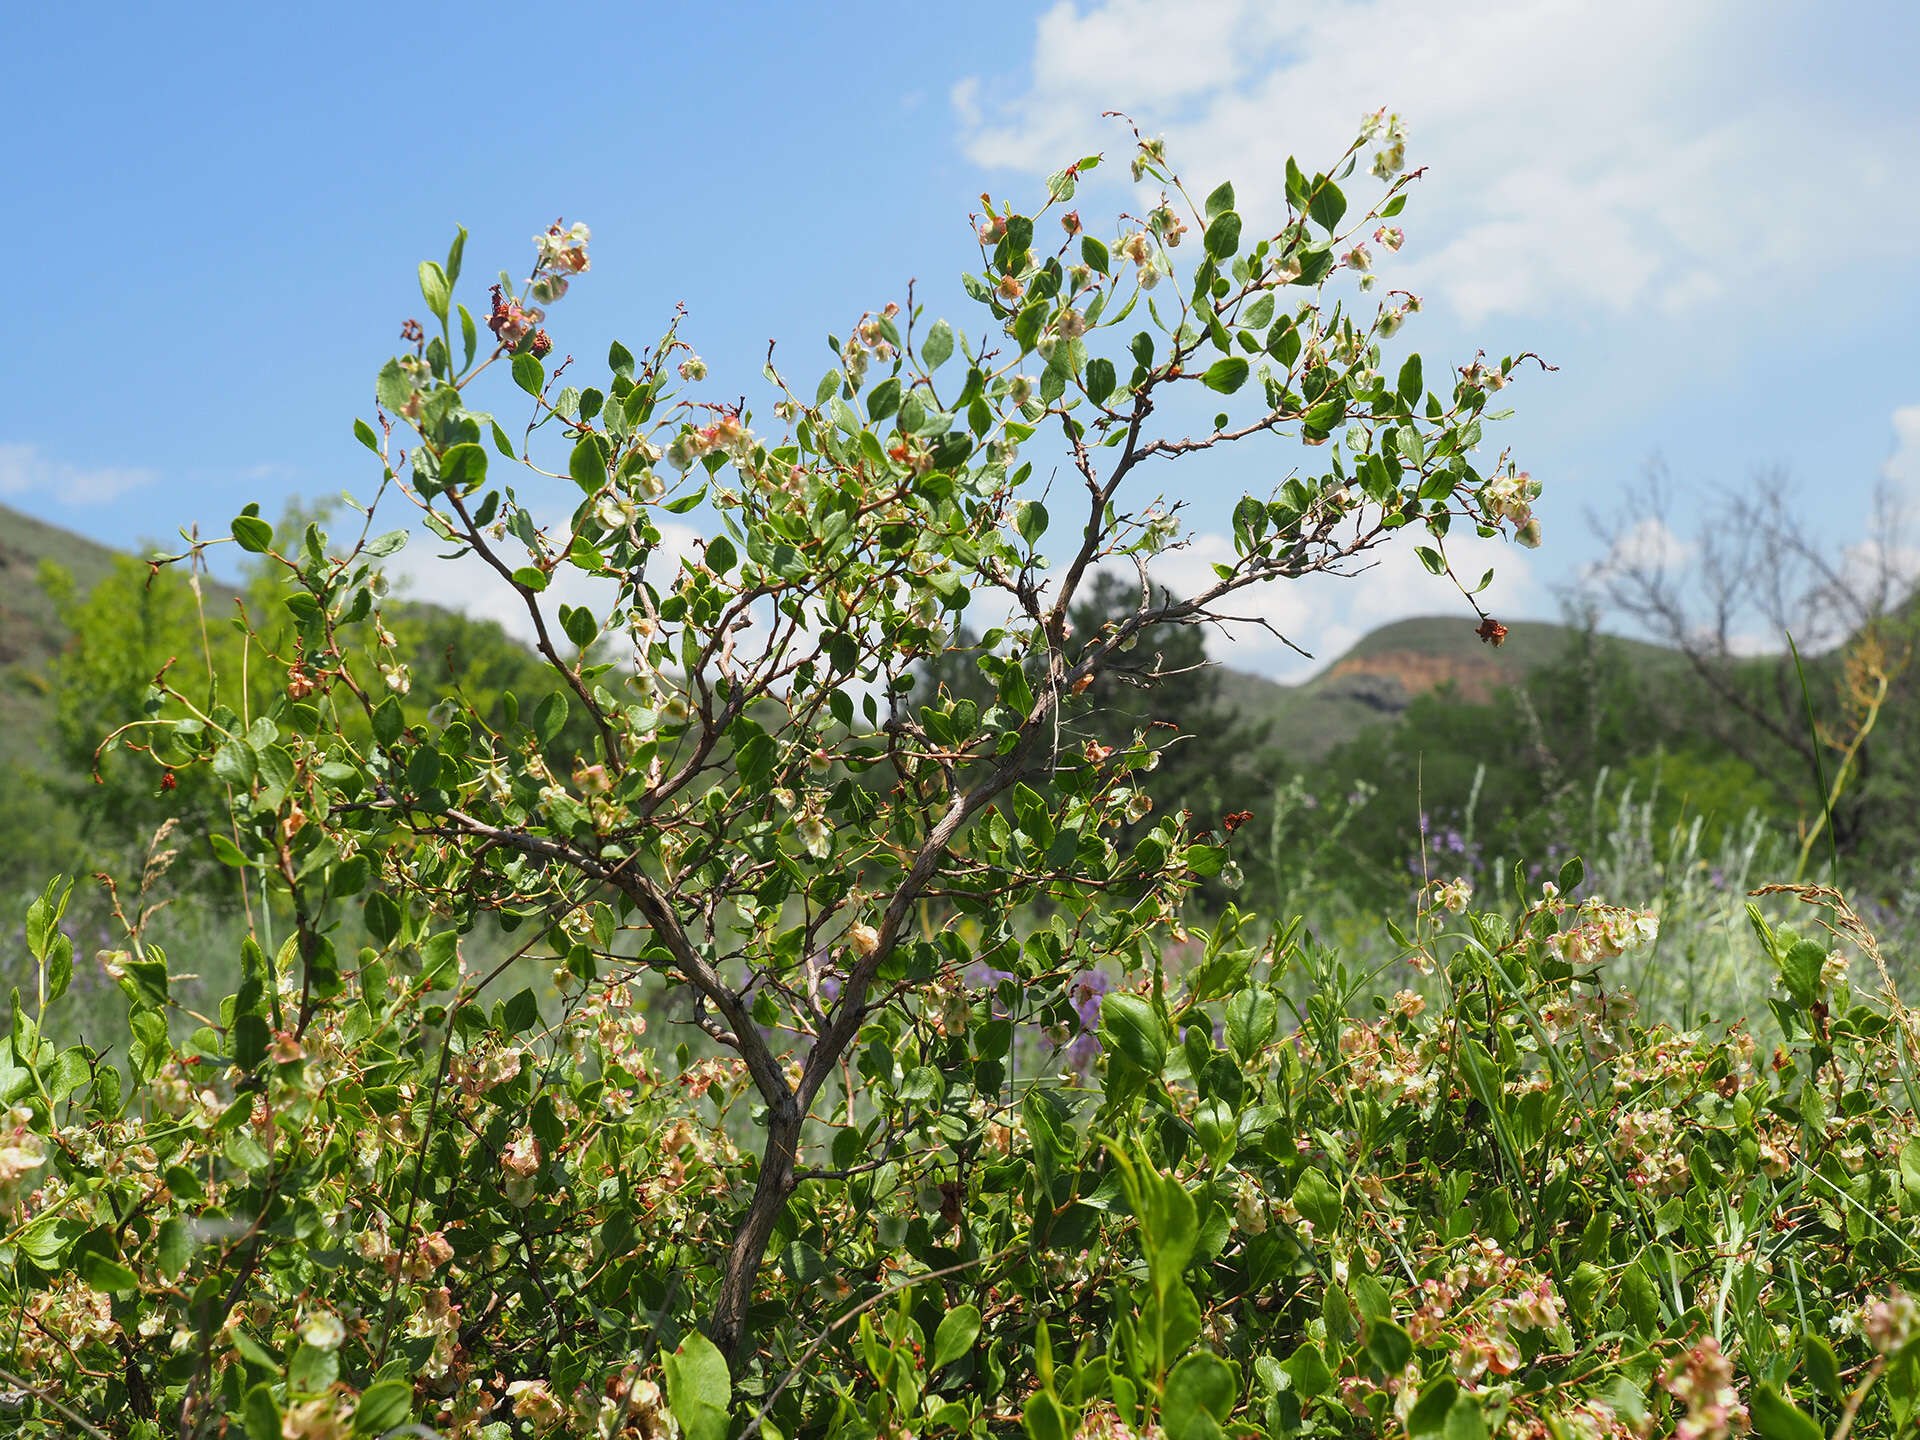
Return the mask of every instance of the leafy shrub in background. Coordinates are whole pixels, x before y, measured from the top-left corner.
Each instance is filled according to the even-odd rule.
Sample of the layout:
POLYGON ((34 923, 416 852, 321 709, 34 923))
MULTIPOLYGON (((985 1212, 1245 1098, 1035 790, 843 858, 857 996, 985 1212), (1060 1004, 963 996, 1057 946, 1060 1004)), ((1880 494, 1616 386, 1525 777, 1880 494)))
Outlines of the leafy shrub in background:
MULTIPOLYGON (((1093 157, 1055 176, 1036 216, 992 207, 980 225, 987 341, 895 305, 863 317, 812 389, 768 366, 779 435, 702 391, 706 368, 673 328, 641 355, 615 344, 604 385, 560 386, 543 313, 588 266, 585 228, 550 230, 525 287, 498 286, 482 319, 454 301, 464 245, 420 274, 436 327, 379 373, 380 424, 355 426, 391 491, 523 604, 553 682, 535 703, 462 694, 410 709, 415 663, 385 622, 378 568, 406 531, 279 533, 249 508, 232 539, 284 577, 282 613, 248 631, 257 691, 163 675, 129 736, 175 771, 204 766, 235 798, 207 849, 246 878, 253 910, 234 992, 195 1014, 146 922, 150 872, 120 908, 126 940, 101 958, 132 1007, 125 1037, 54 1043, 74 964, 56 885, 27 917, 36 993, 13 1003, 0 1160, 8 1406, 30 1431, 329 1440, 344 1435, 881 1435, 1620 1434, 1643 1428, 1892 1434, 1912 1419, 1911 1240, 1920 1169, 1903 1088, 1915 1037, 1894 993, 1856 1005, 1837 957, 1755 916, 1786 1046, 1771 1061, 1734 1036, 1641 1027, 1608 968, 1657 929, 1653 916, 1524 887, 1514 915, 1468 912, 1469 886, 1444 882, 1390 956, 1401 990, 1359 1016, 1387 976, 1352 969, 1295 924, 1264 933, 1236 909, 1197 925, 1184 904, 1201 879, 1233 877, 1232 841, 1151 806, 1154 737, 1063 742, 1061 712, 1148 632, 1206 621, 1245 586, 1332 570, 1414 526, 1436 572, 1454 523, 1537 540, 1525 475, 1474 468, 1486 401, 1514 370, 1476 360, 1442 379, 1380 353, 1413 301, 1362 309, 1327 292, 1398 247, 1404 136, 1379 115, 1327 176, 1288 167, 1285 223, 1253 241, 1226 185, 1194 203, 1147 140, 1132 162, 1167 198, 1107 243, 1065 208, 1093 157), (1146 584, 1150 556, 1180 538, 1176 513, 1135 498, 1144 475, 1277 431, 1326 444, 1327 468, 1234 508, 1234 559, 1185 600, 1146 584), (973 604, 1009 612, 973 646, 985 700, 923 685, 973 604), (1138 609, 1070 636, 1075 600, 1112 563, 1140 576, 1138 609), (518 443, 477 397, 509 376, 532 414, 518 443), (705 506, 713 538, 676 555, 660 521, 705 506), (1340 186, 1367 152, 1386 193, 1351 214, 1340 186), (1154 422, 1183 403, 1224 407, 1193 439, 1154 422), (526 955, 552 966, 552 992, 498 983, 526 955), (1074 488, 1043 494, 1032 455, 1050 445, 1074 488), (598 581, 597 600, 548 605, 572 576, 598 581)), ((1822 891, 1838 933, 1871 957, 1873 938, 1822 891)))

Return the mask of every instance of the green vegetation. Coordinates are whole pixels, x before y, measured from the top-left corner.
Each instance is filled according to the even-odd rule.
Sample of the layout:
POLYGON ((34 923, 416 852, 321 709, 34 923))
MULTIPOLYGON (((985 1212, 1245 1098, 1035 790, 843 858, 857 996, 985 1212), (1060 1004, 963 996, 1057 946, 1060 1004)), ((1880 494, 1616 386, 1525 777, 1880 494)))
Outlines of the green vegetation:
POLYGON ((100 865, 106 886, 36 885, 17 950, 0 1078, 0 1403, 17 1434, 318 1440, 373 1436, 1110 1440, 1325 1436, 1842 1440, 1910 1435, 1920 1414, 1920 1021, 1901 999, 1907 906, 1887 838, 1914 743, 1897 615, 1802 667, 1764 656, 1723 671, 1574 628, 1463 621, 1392 626, 1295 692, 1204 668, 1201 636, 1245 588, 1337 571, 1391 543, 1449 575, 1449 533, 1539 541, 1532 480, 1472 462, 1518 361, 1447 368, 1386 350, 1410 308, 1356 299, 1407 198, 1403 133, 1383 112, 1324 174, 1288 165, 1286 215, 1246 224, 1228 184, 1195 204, 1153 140, 1133 160, 1169 199, 1102 240, 1065 209, 1096 156, 1055 174, 1034 213, 988 207, 975 330, 896 304, 860 317, 817 382, 767 369, 775 427, 710 392, 680 325, 560 387, 543 313, 588 268, 586 227, 552 227, 523 288, 496 287, 483 322, 458 301, 466 233, 419 277, 436 328, 378 371, 376 423, 355 422, 379 499, 479 560, 532 619, 540 643, 390 596, 383 570, 410 528, 246 511, 156 568, 81 551, 45 576, 36 642, 17 676, 45 729, 12 865, 100 865), (1150 560, 1181 536, 1147 479, 1282 432, 1325 466, 1233 508, 1234 558, 1192 597, 1151 586, 1150 560), (689 556, 666 549, 662 518, 699 511, 708 539, 689 556), (1220 411, 1196 439, 1153 422, 1189 401, 1220 411), (225 543, 250 557, 238 591, 203 579, 225 543), (592 605, 550 604, 556 576, 598 581, 592 605), (1811 712, 1811 741, 1780 728, 1782 696, 1811 712))

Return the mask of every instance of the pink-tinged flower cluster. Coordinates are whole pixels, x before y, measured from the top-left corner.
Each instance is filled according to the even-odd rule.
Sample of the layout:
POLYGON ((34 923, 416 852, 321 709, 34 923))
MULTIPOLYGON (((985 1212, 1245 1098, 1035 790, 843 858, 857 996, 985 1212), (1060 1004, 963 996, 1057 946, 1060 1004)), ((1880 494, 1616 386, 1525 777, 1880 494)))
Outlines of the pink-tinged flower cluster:
POLYGON ((590 237, 588 227, 580 222, 565 228, 557 221, 544 235, 534 237, 538 255, 536 275, 530 287, 531 298, 542 303, 551 303, 565 294, 572 276, 585 272, 591 267, 586 247, 590 237))
POLYGON ((503 1188, 509 1202, 519 1208, 524 1208, 531 1203, 535 1193, 537 1177, 543 1162, 542 1148, 531 1132, 522 1132, 509 1143, 500 1155, 500 1166, 504 1173, 503 1188))
POLYGON ((688 470, 700 459, 710 454, 723 454, 738 464, 751 456, 756 442, 753 434, 735 413, 725 413, 709 425, 690 428, 681 432, 667 449, 666 460, 678 470, 688 470))
POLYGON ((1652 944, 1659 935, 1659 918, 1652 912, 1604 905, 1596 901, 1587 901, 1575 913, 1575 924, 1549 938, 1547 947, 1555 957, 1574 965, 1585 965, 1652 944))
POLYGON ((541 307, 523 305, 519 299, 505 295, 502 287, 496 284, 491 290, 493 306, 486 324, 501 344, 510 347, 516 346, 529 335, 535 333, 545 314, 541 307))
POLYGON ((1666 1109, 1632 1109, 1617 1119, 1613 1144, 1614 1154, 1625 1168, 1627 1181, 1637 1188, 1661 1195, 1683 1188, 1688 1175, 1685 1153, 1671 1111, 1666 1109))
POLYGON ((1862 1323, 1863 1332, 1871 1345, 1880 1355, 1892 1355, 1904 1349, 1920 1331, 1920 1304, 1902 1290, 1895 1288, 1885 1297, 1872 1302, 1866 1308, 1862 1323))
POLYGON ((1733 1365, 1714 1338, 1707 1336, 1677 1357, 1662 1378, 1662 1384, 1688 1411, 1674 1429, 1676 1440, 1722 1440, 1735 1430, 1745 1432, 1749 1417, 1733 1383, 1733 1365))
POLYGON ((47 1158, 45 1143, 29 1126, 31 1110, 16 1106, 7 1112, 4 1130, 0 1130, 0 1213, 9 1213, 18 1205, 30 1179, 47 1158))
POLYGON ((1372 1024, 1351 1024, 1342 1031, 1338 1047, 1348 1064, 1348 1076, 1353 1084, 1376 1095, 1387 1109, 1402 1103, 1427 1105, 1437 1093, 1439 1074, 1432 1037, 1417 1037, 1410 1043, 1389 1020, 1372 1024))
POLYGON ((1542 539, 1540 526, 1531 506, 1541 493, 1541 485, 1525 472, 1511 472, 1491 479, 1481 491, 1482 504, 1495 524, 1505 520, 1512 525, 1515 539, 1529 548, 1536 548, 1542 539))

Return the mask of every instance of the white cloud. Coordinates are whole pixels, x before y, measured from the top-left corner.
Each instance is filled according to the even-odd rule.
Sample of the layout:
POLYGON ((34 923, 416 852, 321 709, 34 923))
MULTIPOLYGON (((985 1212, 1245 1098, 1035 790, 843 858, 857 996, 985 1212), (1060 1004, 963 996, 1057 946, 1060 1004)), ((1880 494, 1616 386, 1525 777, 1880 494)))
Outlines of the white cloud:
POLYGON ((1244 212, 1263 219, 1280 214, 1285 158, 1324 164, 1345 149, 1362 113, 1390 104, 1411 124, 1410 165, 1432 165, 1435 180, 1417 188, 1406 220, 1410 242, 1389 280, 1443 299, 1468 322, 1499 312, 1671 313, 1832 286, 1837 268, 1866 274, 1882 255, 1913 250, 1920 208, 1901 174, 1918 133, 1913 119, 1894 107, 1870 126, 1845 109, 1861 97, 1800 93, 1745 65, 1756 13, 1729 0, 1675 6, 1666 0, 1488 0, 1469 8, 1400 0, 1294 7, 1257 0, 1112 0, 1083 7, 1061 0, 1037 21, 1030 81, 1012 94, 968 79, 953 92, 969 155, 982 164, 1039 173, 1096 149, 1123 160, 1127 136, 1099 114, 1129 104, 1148 133, 1164 130, 1194 194, 1232 177, 1244 212), (1844 251, 1835 246, 1836 227, 1869 215, 1872 227, 1848 226, 1844 251))
POLYGON ((1907 405, 1895 409, 1891 418, 1895 439, 1894 450, 1882 467, 1882 476, 1894 486, 1901 497, 1911 502, 1920 501, 1920 405, 1907 405))
POLYGON ((46 457, 35 444, 0 444, 0 496, 16 497, 34 495, 55 499, 67 505, 97 505, 111 502, 129 491, 151 483, 158 477, 151 468, 122 466, 84 467, 46 457))
MULTIPOLYGON (((508 634, 531 646, 538 636, 523 597, 480 557, 472 552, 455 561, 438 558, 448 551, 444 541, 417 531, 407 546, 386 567, 398 593, 407 598, 430 602, 477 619, 497 621, 508 634)), ((565 649, 558 632, 560 605, 586 606, 603 619, 612 605, 617 588, 614 581, 593 577, 567 564, 556 568, 550 586, 540 595, 540 607, 553 642, 565 649)), ((665 584, 676 573, 683 558, 698 554, 699 531, 678 522, 655 520, 663 539, 647 569, 656 586, 665 584)), ((507 565, 524 563, 525 554, 515 541, 507 540, 498 553, 507 565)), ((554 530, 565 531, 568 512, 542 517, 554 530)))
MULTIPOLYGON (((1426 615, 1456 615, 1470 628, 1475 622, 1470 608, 1450 580, 1427 572, 1409 543, 1394 543, 1372 553, 1352 576, 1316 576, 1298 581, 1277 581, 1250 587, 1221 602, 1220 611, 1243 619, 1208 631, 1209 655, 1226 665, 1291 681, 1303 679, 1330 663, 1371 630, 1397 620, 1426 615), (1263 622, 1312 655, 1305 659, 1258 622, 1263 622)), ((1458 575, 1473 585, 1489 567, 1495 571, 1494 583, 1476 598, 1496 617, 1528 613, 1543 602, 1543 591, 1533 570, 1531 553, 1506 542, 1470 535, 1449 537, 1447 549, 1458 575)), ((1186 548, 1160 554, 1149 569, 1152 580, 1181 595, 1192 595, 1214 583, 1213 565, 1235 559, 1230 537, 1215 533, 1198 533, 1186 548)))
POLYGON ((1697 546, 1681 538, 1659 517, 1647 515, 1616 537, 1606 556, 1589 569, 1588 578, 1598 578, 1610 573, 1664 571, 1669 573, 1686 569, 1692 564, 1697 546))

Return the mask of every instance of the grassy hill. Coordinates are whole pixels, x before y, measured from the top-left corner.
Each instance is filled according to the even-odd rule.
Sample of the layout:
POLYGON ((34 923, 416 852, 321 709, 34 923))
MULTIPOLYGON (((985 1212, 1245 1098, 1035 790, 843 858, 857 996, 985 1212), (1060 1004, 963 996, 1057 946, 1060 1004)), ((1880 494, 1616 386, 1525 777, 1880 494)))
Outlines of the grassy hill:
MULTIPOLYGON (((1302 760, 1318 757, 1366 726, 1399 717, 1417 695, 1451 684, 1464 699, 1485 700, 1502 687, 1520 682, 1530 672, 1561 657, 1577 634, 1571 627, 1551 622, 1515 621, 1505 642, 1497 649, 1480 641, 1468 617, 1424 617, 1392 622, 1369 633, 1315 677, 1297 686, 1230 669, 1221 670, 1223 699, 1245 714, 1271 721, 1273 742, 1302 760)), ((1637 666, 1668 667, 1680 663, 1678 655, 1665 647, 1630 639, 1616 639, 1637 666)))

